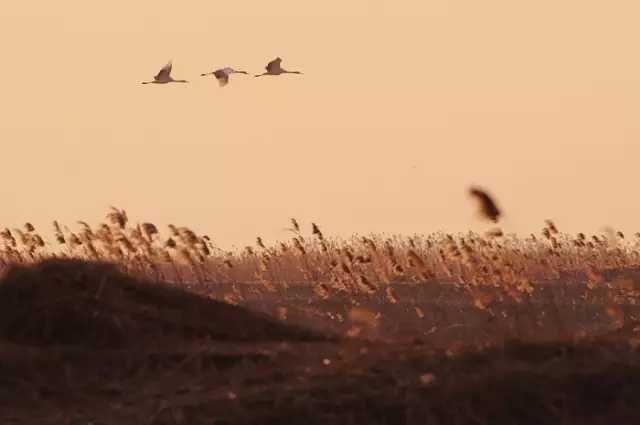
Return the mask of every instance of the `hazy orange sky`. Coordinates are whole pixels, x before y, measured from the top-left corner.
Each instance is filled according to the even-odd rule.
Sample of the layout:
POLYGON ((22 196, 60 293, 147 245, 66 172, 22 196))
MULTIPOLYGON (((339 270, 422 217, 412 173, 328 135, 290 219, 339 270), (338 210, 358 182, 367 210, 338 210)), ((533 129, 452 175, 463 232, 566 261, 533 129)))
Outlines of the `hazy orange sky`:
POLYGON ((424 233, 486 228, 476 220, 466 189, 473 183, 489 188, 505 211, 504 230, 522 232, 539 231, 545 218, 553 218, 562 231, 594 231, 608 225, 627 231, 640 230, 639 161, 640 61, 636 46, 640 38, 639 1, 545 0, 530 1, 496 0, 373 0, 305 2, 297 0, 247 1, 108 1, 59 0, 54 2, 9 2, 0 10, 0 35, 3 41, 0 137, 3 145, 0 223, 14 228, 27 220, 48 229, 53 218, 72 225, 78 218, 97 224, 112 203, 127 210, 131 219, 191 226, 226 247, 251 243, 258 234, 266 240, 285 239, 289 217, 318 222, 326 233, 346 236, 354 232, 424 233), (283 57, 283 67, 306 73, 261 79, 236 75, 225 89, 198 75, 226 65, 258 73, 275 56, 283 57), (172 58, 174 77, 191 80, 191 84, 141 85, 172 58))

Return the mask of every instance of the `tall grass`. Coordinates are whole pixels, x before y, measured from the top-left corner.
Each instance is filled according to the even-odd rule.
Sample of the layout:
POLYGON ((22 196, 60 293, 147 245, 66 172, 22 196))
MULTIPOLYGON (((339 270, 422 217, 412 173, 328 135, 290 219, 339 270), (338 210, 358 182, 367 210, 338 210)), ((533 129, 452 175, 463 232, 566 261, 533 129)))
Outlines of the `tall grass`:
MULTIPOLYGON (((601 274, 606 270, 638 267, 640 263, 640 234, 628 239, 620 232, 593 235, 560 233, 552 221, 547 220, 538 235, 533 234, 524 239, 505 234, 497 227, 483 234, 471 232, 456 234, 438 233, 407 236, 355 235, 348 238, 326 237, 317 223, 311 223, 306 234, 297 220, 291 219, 291 239, 269 243, 257 236, 256 244, 237 251, 226 251, 220 248, 206 235, 200 235, 188 227, 171 225, 161 232, 154 223, 140 222, 132 223, 124 210, 112 207, 105 216, 105 222, 93 227, 80 220, 74 230, 53 221, 53 239, 46 238, 29 222, 22 228, 0 230, 0 262, 4 267, 14 263, 28 263, 54 257, 76 258, 117 263, 124 271, 149 278, 166 280, 187 284, 226 283, 259 283, 271 291, 297 284, 312 285, 319 296, 328 298, 332 293, 371 294, 383 288, 393 303, 393 286, 411 283, 428 284, 433 281, 446 282, 464 289, 476 299, 476 306, 485 305, 482 288, 500 288, 503 295, 519 301, 535 290, 535 284, 560 278, 584 277, 594 287, 604 282, 601 274)), ((495 207, 485 207, 495 216, 495 207)))

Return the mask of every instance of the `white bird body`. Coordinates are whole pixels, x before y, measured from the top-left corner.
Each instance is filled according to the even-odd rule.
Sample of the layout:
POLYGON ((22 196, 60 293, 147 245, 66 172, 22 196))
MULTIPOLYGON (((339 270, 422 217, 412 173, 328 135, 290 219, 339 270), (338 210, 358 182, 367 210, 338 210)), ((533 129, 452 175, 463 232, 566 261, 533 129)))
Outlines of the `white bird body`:
POLYGON ((245 74, 249 74, 245 71, 240 71, 229 67, 225 67, 216 70, 212 72, 206 73, 201 74, 201 76, 212 75, 218 80, 220 87, 224 86, 228 84, 230 75, 236 73, 245 74))
POLYGON ((254 77, 260 77, 266 75, 271 75, 275 76, 287 73, 294 74, 303 74, 299 71, 287 71, 281 67, 282 58, 278 57, 266 64, 265 70, 268 71, 262 74, 256 75, 254 77))
POLYGON ((176 80, 172 78, 171 73, 172 67, 172 63, 170 60, 158 73, 154 78, 154 80, 150 81, 142 82, 142 84, 165 84, 174 82, 179 83, 186 83, 189 81, 183 80, 176 80))

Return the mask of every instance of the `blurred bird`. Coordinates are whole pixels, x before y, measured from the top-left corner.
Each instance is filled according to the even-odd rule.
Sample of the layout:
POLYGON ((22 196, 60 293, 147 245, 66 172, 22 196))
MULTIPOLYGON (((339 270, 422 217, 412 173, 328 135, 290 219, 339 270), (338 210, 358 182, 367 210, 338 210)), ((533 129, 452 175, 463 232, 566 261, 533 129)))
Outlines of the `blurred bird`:
POLYGON ((249 74, 245 71, 236 70, 229 67, 225 67, 212 72, 206 73, 201 74, 201 76, 213 75, 218 81, 221 87, 228 85, 230 75, 234 73, 245 74, 249 74))
POLYGON ((489 220, 497 223, 501 213, 491 196, 481 189, 476 187, 472 187, 469 191, 470 195, 479 201, 480 205, 480 211, 483 216, 489 220))
POLYGON ((295 74, 303 74, 299 71, 290 71, 284 70, 281 66, 282 58, 278 57, 273 60, 267 64, 265 68, 267 72, 263 73, 264 74, 255 75, 255 77, 258 77, 266 75, 278 75, 286 73, 295 74))
POLYGON ((183 80, 176 80, 171 77, 172 63, 170 60, 158 73, 155 77, 153 81, 142 82, 142 84, 151 84, 149 83, 158 84, 164 84, 173 82, 182 83, 186 83, 189 81, 183 80))

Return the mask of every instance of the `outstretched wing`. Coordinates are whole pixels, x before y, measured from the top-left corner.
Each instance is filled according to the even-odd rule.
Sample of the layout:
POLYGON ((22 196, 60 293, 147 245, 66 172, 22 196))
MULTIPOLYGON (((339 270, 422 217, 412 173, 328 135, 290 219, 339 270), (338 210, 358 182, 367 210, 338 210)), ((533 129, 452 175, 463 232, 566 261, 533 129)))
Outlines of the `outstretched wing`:
POLYGON ((282 59, 278 57, 277 58, 268 63, 266 67, 264 68, 268 71, 266 72, 272 72, 280 70, 280 65, 282 61, 282 59))
POLYGON ((168 62, 158 73, 154 78, 156 80, 160 80, 165 79, 169 77, 172 69, 172 63, 168 62))

